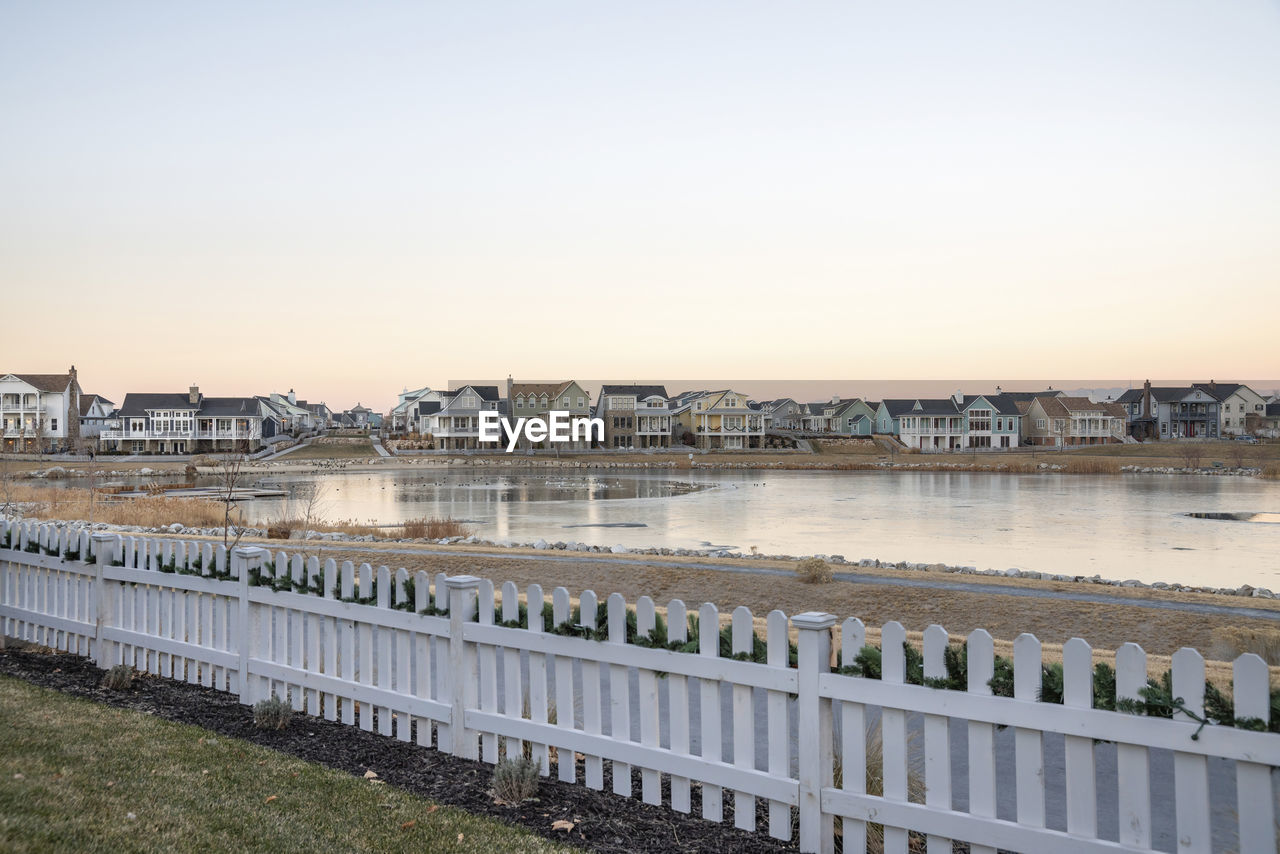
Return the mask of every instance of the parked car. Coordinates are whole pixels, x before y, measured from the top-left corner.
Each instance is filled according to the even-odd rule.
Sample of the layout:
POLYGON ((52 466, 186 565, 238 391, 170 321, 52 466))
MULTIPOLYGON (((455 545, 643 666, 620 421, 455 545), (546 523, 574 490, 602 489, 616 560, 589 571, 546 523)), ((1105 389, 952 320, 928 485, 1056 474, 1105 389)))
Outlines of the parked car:
POLYGON ((1242 442, 1249 444, 1258 444, 1258 439, 1251 435, 1238 435, 1235 437, 1235 441, 1242 442))

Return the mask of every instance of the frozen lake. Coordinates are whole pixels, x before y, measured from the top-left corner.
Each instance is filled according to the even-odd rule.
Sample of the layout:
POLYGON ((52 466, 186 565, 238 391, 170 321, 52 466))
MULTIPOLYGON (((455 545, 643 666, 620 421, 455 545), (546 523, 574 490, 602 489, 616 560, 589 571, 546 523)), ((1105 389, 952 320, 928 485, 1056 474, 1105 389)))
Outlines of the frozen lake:
POLYGON ((764 554, 842 554, 848 559, 872 558, 1037 571, 1220 586, 1254 585, 1280 590, 1280 482, 1219 476, 1008 474, 921 472, 688 471, 593 473, 470 469, 465 471, 404 470, 265 477, 256 483, 286 489, 294 498, 245 501, 249 517, 264 520, 295 512, 309 489, 319 488, 323 517, 390 523, 421 516, 463 519, 484 539, 575 541, 604 545, 687 547, 728 546, 746 552, 754 545, 764 554))

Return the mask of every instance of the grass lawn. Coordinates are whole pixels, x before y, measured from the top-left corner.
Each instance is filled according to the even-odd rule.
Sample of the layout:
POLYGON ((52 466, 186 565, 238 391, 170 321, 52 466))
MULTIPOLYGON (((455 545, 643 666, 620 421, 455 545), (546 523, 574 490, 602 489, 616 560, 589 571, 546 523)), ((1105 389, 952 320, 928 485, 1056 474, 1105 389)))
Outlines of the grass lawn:
POLYGON ((572 850, 495 821, 431 803, 407 793, 208 731, 75 698, 0 676, 0 849, 7 851, 304 851, 567 852, 572 850))
POLYGON ((296 451, 292 451, 279 459, 283 461, 292 460, 319 459, 348 459, 375 458, 379 456, 373 448, 372 441, 367 439, 360 441, 354 439, 349 441, 337 442, 314 442, 296 451))

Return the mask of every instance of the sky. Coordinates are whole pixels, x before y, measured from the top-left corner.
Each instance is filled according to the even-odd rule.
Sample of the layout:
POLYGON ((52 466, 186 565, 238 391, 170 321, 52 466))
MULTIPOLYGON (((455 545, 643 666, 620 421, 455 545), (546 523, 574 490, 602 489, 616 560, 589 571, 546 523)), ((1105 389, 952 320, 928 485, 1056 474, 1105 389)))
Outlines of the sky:
POLYGON ((200 388, 225 395, 293 389, 308 399, 388 408, 402 387, 443 386, 452 377, 755 377, 763 380, 1093 377, 1280 378, 1280 0, 1012 2, 288 3, 0 2, 0 313, 39 321, 0 324, 0 371, 54 372, 76 363, 84 388, 110 394, 200 388))

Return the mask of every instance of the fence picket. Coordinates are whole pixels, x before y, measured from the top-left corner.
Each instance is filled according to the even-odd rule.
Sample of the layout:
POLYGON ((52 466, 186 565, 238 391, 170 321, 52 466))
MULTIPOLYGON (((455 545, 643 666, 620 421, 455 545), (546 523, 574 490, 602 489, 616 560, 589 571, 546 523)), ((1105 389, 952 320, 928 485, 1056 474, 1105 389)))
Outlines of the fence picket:
MULTIPOLYGON (((375 651, 374 678, 369 681, 385 691, 392 690, 393 668, 391 657, 392 649, 391 630, 381 624, 371 627, 375 633, 375 651)), ((391 594, 392 575, 389 567, 382 565, 377 568, 377 592, 376 607, 381 610, 389 609, 392 601, 391 594)), ((378 731, 383 736, 391 736, 393 731, 392 709, 379 704, 376 708, 378 731)))
MULTIPOLYGON (((717 680, 699 678, 700 696, 700 719, 701 755, 717 762, 723 762, 721 718, 721 683, 717 680)), ((714 658, 719 656, 719 611, 712 603, 704 603, 699 609, 698 625, 699 629, 699 654, 714 658)), ((720 786, 702 782, 702 818, 717 822, 723 820, 722 790, 720 786)))
MULTIPOLYGON (((1175 750, 1174 757, 1175 809, 1179 851, 1189 854, 1207 854, 1211 848, 1207 757, 1175 750)), ((1185 647, 1174 653, 1172 661, 1172 688, 1174 697, 1182 699, 1187 712, 1179 710, 1174 713, 1174 720, 1191 721, 1204 716, 1204 694, 1205 668, 1203 659, 1196 650, 1185 647)))
MULTIPOLYGON (((1238 830, 1240 851, 1264 851, 1276 842, 1275 808, 1271 790, 1271 768, 1260 763, 1236 762, 1238 830)), ((1264 725, 1269 724, 1271 707, 1269 685, 1269 670, 1265 661, 1256 654, 1249 653, 1238 656, 1233 666, 1233 713, 1238 720, 1256 719, 1264 725)))
MULTIPOLYGON (((412 643, 412 634, 402 629, 393 630, 395 681, 394 689, 397 694, 406 697, 412 696, 411 673, 412 643)), ((395 574, 394 587, 394 599, 396 604, 412 607, 414 603, 408 597, 406 586, 409 580, 408 571, 404 568, 398 568, 395 574)), ((400 741, 409 742, 411 738, 412 718, 407 708, 402 707, 394 712, 396 727, 396 736, 400 741)), ((490 619, 492 619, 492 594, 490 590, 490 619)))
MULTIPOLYGON (((640 735, 642 744, 652 749, 659 747, 659 695, 657 675, 652 669, 640 668, 638 675, 638 705, 640 720, 640 735)), ((653 600, 647 596, 642 596, 636 601, 637 636, 643 637, 651 635, 656 625, 656 610, 653 600)), ((661 803, 661 776, 657 770, 641 767, 642 800, 646 803, 656 805, 661 803)))
MULTIPOLYGON (((1037 730, 1018 727, 1015 731, 1015 764, 1017 820, 1021 824, 1036 827, 1045 827, 1045 788, 1042 734, 1037 730)), ((1023 633, 1014 641, 1014 698, 1032 701, 1039 700, 1042 687, 1042 650, 1040 642, 1034 635, 1023 633)))
MULTIPOLYGON (((611 718, 611 737, 616 741, 631 741, 630 703, 630 682, 628 668, 612 663, 609 667, 611 718)), ((613 593, 607 599, 608 643, 626 644, 626 635, 627 610, 625 601, 621 594, 613 593)), ((632 793, 631 764, 616 760, 612 764, 612 789, 615 794, 630 797, 632 793)))
MULTIPOLYGON (((994 724, 971 720, 968 725, 969 765, 969 813, 974 816, 993 819, 996 815, 995 758, 994 724)), ((987 697, 992 693, 989 683, 994 675, 994 646, 992 636, 983 629, 976 629, 969 634, 967 642, 967 676, 969 693, 987 697)), ((995 854, 995 846, 971 845, 971 854, 995 854)))
MULTIPOLYGON (((557 718, 556 722, 559 727, 571 730, 575 728, 575 709, 572 659, 565 656, 554 656, 553 661, 557 718)), ((570 592, 564 587, 556 587, 553 592, 553 625, 559 626, 568 622, 571 616, 570 592)), ((573 750, 560 747, 557 751, 557 776, 560 781, 571 783, 576 781, 576 764, 573 750)))
MULTIPOLYGON (((356 667, 356 632, 355 621, 351 619, 342 619, 338 621, 340 651, 339 655, 341 678, 345 683, 345 695, 340 701, 342 723, 353 726, 355 719, 355 690, 354 686, 356 667)), ((341 599, 349 599, 355 595, 356 588, 354 563, 345 560, 341 565, 340 578, 341 599)))
MULTIPOLYGON (((518 649, 509 646, 504 648, 503 685, 503 713, 509 718, 518 719, 522 717, 521 661, 518 649)), ((517 585, 509 581, 502 585, 502 618, 504 623, 519 624, 519 595, 517 585)), ((521 757, 523 753, 523 742, 518 738, 508 736, 505 740, 505 756, 510 759, 521 757)))
MULTIPOLYGON (((950 734, 950 721, 946 716, 925 714, 923 719, 925 804, 937 810, 952 810, 950 734)), ((925 631, 923 637, 923 674, 926 679, 942 679, 946 677, 945 654, 951 640, 945 628, 933 623, 925 631)), ((953 847, 951 839, 933 834, 926 836, 927 854, 951 854, 953 847)))
MULTIPOLYGON (((323 662, 321 670, 326 675, 344 678, 339 669, 339 620, 333 617, 326 617, 322 619, 323 633, 323 662)), ((329 557, 324 564, 323 597, 330 600, 337 598, 341 591, 342 583, 337 561, 329 557)), ((323 715, 327 721, 337 721, 340 702, 340 695, 325 692, 322 696, 323 715)))
MULTIPOLYGON (((485 644, 478 649, 478 661, 480 677, 479 694, 479 706, 484 711, 494 713, 498 712, 497 697, 497 650, 493 645, 485 644)), ((495 620, 494 588, 491 580, 481 579, 478 585, 478 622, 482 625, 493 625, 495 620)), ((487 763, 496 764, 498 760, 499 745, 497 736, 490 732, 481 732, 481 758, 487 763)))
MULTIPOLYGON (((419 632, 413 635, 414 655, 414 697, 436 699, 433 682, 432 635, 419 632)), ((419 570, 414 577, 415 609, 420 612, 427 610, 431 600, 430 577, 426 572, 419 570)), ((433 743, 432 721, 430 717, 420 716, 414 720, 416 731, 416 743, 423 746, 429 746, 433 743)), ((506 603, 506 589, 504 585, 504 608, 506 603)))
MULTIPOLYGON (((1121 743, 1117 747, 1117 775, 1119 818, 1119 842, 1136 847, 1151 847, 1151 815, 1149 753, 1146 747, 1121 743)), ((1146 654, 1138 644, 1126 643, 1116 651, 1116 699, 1140 700, 1139 692, 1147 683, 1146 654)))
MULTIPOLYGON (((908 758, 906 746, 906 714, 903 710, 884 707, 881 713, 881 742, 883 797, 905 803, 908 799, 908 758)), ((905 683, 906 671, 905 645, 906 641, 905 628, 896 620, 882 626, 882 681, 893 684, 905 683)), ((906 829, 886 824, 883 829, 884 851, 888 854, 906 854, 908 841, 906 829)))
MULTIPOLYGON (((866 722, 864 704, 844 701, 840 707, 842 742, 841 748, 842 790, 863 795, 866 790, 866 722)), ((865 625, 857 618, 847 618, 841 626, 841 659, 844 665, 852 665, 865 643, 865 625)), ((845 851, 851 854, 865 854, 867 843, 867 827, 864 821, 848 818, 842 822, 842 839, 845 851)))
MULTIPOLYGON (((1096 777, 1093 739, 1086 737, 1068 736, 1064 739, 1067 804, 1067 828, 1069 833, 1092 838, 1096 835, 1097 822, 1096 807, 1096 777)), ((1064 706, 1091 709, 1093 702, 1093 677, 1092 651, 1087 641, 1074 637, 1063 646, 1063 686, 1064 706)))
MULTIPOLYGON (((528 658, 528 692, 529 712, 528 719, 536 723, 544 724, 548 722, 547 670, 545 654, 530 652, 528 658)), ((542 587, 536 584, 529 586, 526 596, 528 621, 528 630, 537 633, 544 632, 543 613, 545 599, 542 587)), ((547 745, 541 739, 531 744, 531 758, 539 765, 541 776, 549 776, 549 753, 547 745)))
MULTIPOLYGON (((790 733, 788 715, 788 693, 770 689, 766 694, 768 765, 769 773, 781 779, 791 777, 790 760, 790 733)), ((790 649, 787 615, 778 609, 769 612, 766 619, 766 661, 770 667, 790 669, 790 649)), ((769 832, 772 837, 783 841, 791 839, 791 809, 788 803, 770 799, 769 804, 769 832)))
MULTIPOLYGON (((602 707, 601 674, 598 662, 586 660, 582 661, 583 708, 583 731, 591 735, 602 735, 602 707)), ((587 590, 580 595, 580 625, 594 632, 598 627, 598 599, 593 591, 587 590)), ((586 754, 584 761, 584 782, 590 789, 603 790, 603 761, 598 755, 586 754)))
MULTIPOLYGON (((677 754, 686 755, 690 753, 690 733, 691 713, 687 676, 673 673, 668 676, 668 735, 670 749, 677 754)), ((667 605, 668 640, 673 643, 685 643, 688 638, 688 617, 685 603, 679 599, 673 599, 667 605)), ((679 775, 672 775, 670 779, 670 798, 672 810, 688 814, 691 810, 691 784, 689 778, 679 775)))
MULTIPOLYGON (((755 768, 755 746, 753 692, 752 686, 735 683, 732 688, 733 730, 733 762, 736 767, 750 769, 755 768)), ((744 606, 740 606, 733 611, 731 622, 731 650, 734 655, 744 654, 751 655, 753 651, 754 625, 752 612, 744 606)), ((735 826, 740 829, 756 830, 755 799, 751 794, 735 790, 734 797, 735 826)))
MULTIPOLYGON (((288 608, 287 615, 289 622, 288 661, 291 668, 301 671, 306 671, 305 646, 305 630, 304 623, 306 612, 295 608, 288 608)), ((300 554, 295 553, 290 559, 289 574, 294 591, 305 590, 306 584, 305 558, 300 554)), ((293 684, 290 689, 291 704, 295 711, 302 711, 305 705, 305 697, 301 685, 293 684)))
MULTIPOLYGON (((308 611, 302 611, 305 644, 305 668, 310 672, 321 674, 325 672, 322 664, 321 651, 322 633, 324 618, 308 611)), ((308 588, 315 587, 317 580, 322 593, 324 588, 324 579, 321 573, 318 555, 307 556, 304 576, 308 588)), ((322 713, 318 689, 307 687, 304 693, 305 698, 304 703, 308 714, 319 717, 322 713)))

